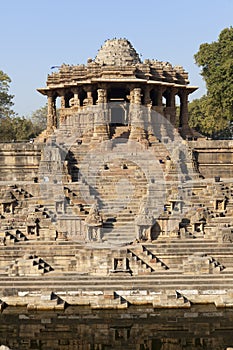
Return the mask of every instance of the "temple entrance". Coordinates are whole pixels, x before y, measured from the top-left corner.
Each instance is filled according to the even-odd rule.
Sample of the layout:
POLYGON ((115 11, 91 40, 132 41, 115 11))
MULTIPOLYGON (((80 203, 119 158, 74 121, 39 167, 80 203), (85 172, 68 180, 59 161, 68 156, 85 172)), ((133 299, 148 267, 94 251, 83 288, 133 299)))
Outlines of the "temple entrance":
POLYGON ((120 106, 113 106, 115 107, 111 108, 111 117, 110 124, 114 126, 120 126, 127 125, 128 123, 126 116, 126 111, 120 106))

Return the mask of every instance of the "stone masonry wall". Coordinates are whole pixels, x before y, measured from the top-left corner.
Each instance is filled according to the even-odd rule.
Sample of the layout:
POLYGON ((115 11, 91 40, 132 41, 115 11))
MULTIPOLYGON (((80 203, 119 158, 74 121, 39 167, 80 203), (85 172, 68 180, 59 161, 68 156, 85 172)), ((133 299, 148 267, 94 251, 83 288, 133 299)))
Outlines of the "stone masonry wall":
POLYGON ((27 143, 0 143, 0 181, 32 181, 37 175, 39 164, 41 158, 42 144, 34 144, 29 142, 27 143))
POLYGON ((188 143, 190 147, 194 150, 198 164, 199 170, 202 175, 206 178, 212 178, 218 176, 225 178, 231 178, 233 175, 233 141, 229 140, 206 140, 200 139, 197 141, 189 141, 188 143))

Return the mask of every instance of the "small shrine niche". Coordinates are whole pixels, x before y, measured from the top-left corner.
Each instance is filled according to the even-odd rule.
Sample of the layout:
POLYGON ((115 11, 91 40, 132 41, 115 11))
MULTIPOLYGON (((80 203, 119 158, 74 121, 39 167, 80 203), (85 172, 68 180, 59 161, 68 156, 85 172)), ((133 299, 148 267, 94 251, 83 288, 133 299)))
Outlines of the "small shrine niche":
POLYGON ((65 204, 64 200, 56 200, 55 205, 56 213, 59 214, 64 214, 65 212, 65 204))
POLYGON ((85 220, 86 230, 86 240, 89 241, 101 241, 101 228, 103 224, 103 220, 102 217, 99 212, 97 204, 93 204, 85 220))
POLYGON ((226 202, 225 198, 221 199, 215 199, 214 204, 214 209, 218 211, 224 211, 226 208, 226 202))
POLYGON ((130 273, 129 262, 127 258, 123 257, 113 258, 113 269, 109 272, 114 273, 130 273))
POLYGON ((114 329, 115 333, 115 340, 122 340, 127 341, 129 339, 130 335, 130 331, 131 331, 130 327, 128 328, 121 328, 119 327, 114 329))
POLYGON ((39 227, 37 223, 31 223, 27 225, 27 234, 31 236, 39 236, 39 227))
POLYGON ((37 237, 39 236, 39 220, 38 218, 33 221, 34 220, 32 220, 27 223, 26 229, 27 231, 27 235, 37 237))
POLYGON ((6 191, 5 195, 3 197, 0 201, 1 209, 1 214, 14 214, 14 210, 17 203, 17 201, 15 197, 14 196, 11 191, 6 191))

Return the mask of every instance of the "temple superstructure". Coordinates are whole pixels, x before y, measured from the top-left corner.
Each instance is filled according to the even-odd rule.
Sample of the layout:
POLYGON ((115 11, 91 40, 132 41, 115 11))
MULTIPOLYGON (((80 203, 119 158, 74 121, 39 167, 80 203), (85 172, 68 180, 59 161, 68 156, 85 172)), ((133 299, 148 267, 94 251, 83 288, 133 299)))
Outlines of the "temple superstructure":
POLYGON ((46 88, 37 90, 48 97, 48 122, 47 127, 48 131, 58 127, 67 117, 76 113, 85 106, 89 106, 112 102, 126 102, 130 104, 136 104, 148 107, 162 114, 175 126, 179 126, 183 136, 188 136, 191 132, 188 126, 188 96, 198 88, 189 85, 188 74, 181 66, 173 66, 168 62, 163 62, 147 59, 142 62, 138 54, 128 40, 124 39, 114 39, 106 41, 99 51, 95 59, 88 59, 87 64, 78 65, 72 66, 64 64, 60 67, 59 71, 55 72, 48 76, 47 84, 46 88), (180 113, 177 117, 176 110, 176 101, 179 101, 180 113), (59 119, 57 112, 56 103, 59 98, 60 102, 59 119))

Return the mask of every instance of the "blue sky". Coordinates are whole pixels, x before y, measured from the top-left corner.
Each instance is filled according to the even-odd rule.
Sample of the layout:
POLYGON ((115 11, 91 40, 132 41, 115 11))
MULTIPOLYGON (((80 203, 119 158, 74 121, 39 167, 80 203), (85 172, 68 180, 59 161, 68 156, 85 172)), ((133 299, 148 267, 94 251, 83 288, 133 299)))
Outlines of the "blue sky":
POLYGON ((35 90, 46 85, 47 74, 51 73, 50 67, 54 65, 86 63, 88 57, 94 58, 98 50, 105 40, 117 37, 126 37, 133 45, 143 59, 152 58, 164 61, 168 61, 173 65, 182 65, 189 73, 190 84, 199 86, 199 90, 193 94, 193 98, 198 98, 205 93, 205 85, 200 75, 200 70, 195 64, 193 56, 198 50, 201 43, 216 41, 221 30, 233 25, 233 0, 168 0, 164 1, 160 0, 119 0, 115 1, 107 0, 90 1, 70 0, 0 0, 1 36, 0 69, 9 75, 12 81, 10 92, 15 95, 14 102, 14 110, 20 115, 26 116, 46 103, 46 98, 35 90))

